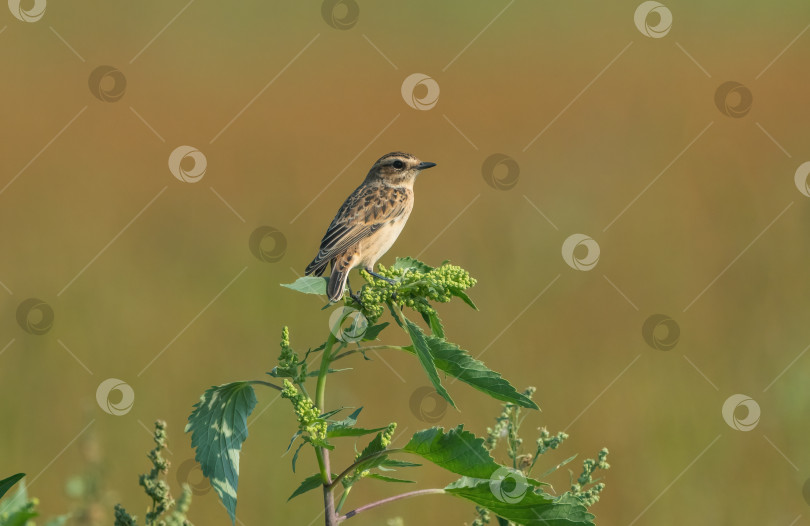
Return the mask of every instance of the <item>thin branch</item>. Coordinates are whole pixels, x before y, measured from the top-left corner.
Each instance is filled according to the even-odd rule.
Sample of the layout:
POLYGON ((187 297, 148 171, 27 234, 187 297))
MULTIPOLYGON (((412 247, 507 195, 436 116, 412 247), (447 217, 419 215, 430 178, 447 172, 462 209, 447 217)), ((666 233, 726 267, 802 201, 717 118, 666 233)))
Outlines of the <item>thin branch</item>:
POLYGON ((406 348, 402 346, 384 345, 377 345, 373 346, 360 347, 359 349, 350 350, 343 353, 339 354, 332 359, 332 362, 344 357, 360 352, 370 351, 377 350, 397 350, 406 351, 406 348))
POLYGON ((272 383, 260 380, 255 380, 247 382, 250 384, 258 384, 273 388, 279 391, 282 391, 283 389, 282 387, 272 383))
POLYGON ((362 506, 351 511, 344 515, 337 518, 338 523, 355 516, 363 512, 388 503, 403 499, 422 495, 437 494, 443 494, 447 492, 443 489, 437 488, 426 489, 409 492, 384 499, 362 506))
POLYGON ((327 487, 331 489, 344 478, 348 475, 360 464, 383 455, 391 454, 404 451, 401 449, 386 449, 358 459, 337 476, 327 487))

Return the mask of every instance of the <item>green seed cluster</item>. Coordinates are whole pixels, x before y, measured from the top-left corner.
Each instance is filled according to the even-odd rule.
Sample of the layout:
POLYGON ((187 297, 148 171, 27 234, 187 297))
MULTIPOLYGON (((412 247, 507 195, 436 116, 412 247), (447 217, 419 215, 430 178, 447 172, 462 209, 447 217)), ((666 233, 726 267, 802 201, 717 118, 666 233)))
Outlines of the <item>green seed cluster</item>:
POLYGON ((475 507, 477 515, 476 519, 472 522, 471 526, 484 526, 490 524, 491 520, 490 513, 488 509, 478 506, 475 507))
MULTIPOLYGON (((153 466, 149 473, 140 475, 139 483, 153 502, 145 516, 146 525, 167 526, 193 526, 186 518, 191 502, 192 491, 187 484, 183 484, 183 494, 177 502, 172 498, 168 483, 161 477, 167 475, 170 464, 162 455, 162 450, 166 448, 167 439, 166 422, 158 419, 155 423, 153 438, 156 445, 147 455, 153 466)), ((129 514, 123 506, 117 504, 114 511, 115 521, 115 526, 137 526, 137 518, 129 514)))
POLYGON ((587 507, 599 501, 600 493, 605 488, 605 483, 598 483, 583 491, 584 486, 593 482, 593 473, 598 469, 606 470, 611 467, 606 461, 608 453, 608 449, 604 448, 599 452, 597 460, 591 459, 584 460, 582 473, 575 484, 571 487, 572 493, 584 503, 587 507))
POLYGON ((295 413, 298 419, 299 429, 303 434, 304 439, 316 446, 323 446, 327 445, 326 439, 328 422, 320 418, 320 414, 312 400, 298 390, 290 381, 285 379, 281 397, 288 399, 292 402, 295 413))
POLYGON ((383 448, 387 448, 391 441, 395 430, 398 424, 394 423, 391 423, 387 426, 386 430, 382 431, 381 436, 381 443, 383 448))
POLYGON ((347 296, 347 301, 360 310, 372 324, 383 315, 385 303, 390 301, 400 306, 406 306, 427 316, 436 312, 429 302, 447 303, 455 296, 476 284, 476 280, 465 270, 458 266, 445 264, 427 271, 410 268, 406 269, 390 267, 378 266, 377 273, 395 281, 393 284, 381 279, 374 278, 364 271, 360 272, 368 282, 359 293, 361 306, 347 296))
POLYGON ((286 325, 282 330, 281 340, 280 344, 281 350, 278 360, 278 366, 273 369, 271 375, 275 377, 286 377, 293 378, 294 382, 299 383, 303 383, 306 378, 307 372, 306 362, 299 362, 299 357, 296 351, 290 345, 290 339, 289 330, 286 325))
POLYGON ((537 440, 537 455, 543 454, 549 450, 558 448, 568 436, 565 432, 559 432, 553 437, 545 427, 540 430, 540 436, 537 440))

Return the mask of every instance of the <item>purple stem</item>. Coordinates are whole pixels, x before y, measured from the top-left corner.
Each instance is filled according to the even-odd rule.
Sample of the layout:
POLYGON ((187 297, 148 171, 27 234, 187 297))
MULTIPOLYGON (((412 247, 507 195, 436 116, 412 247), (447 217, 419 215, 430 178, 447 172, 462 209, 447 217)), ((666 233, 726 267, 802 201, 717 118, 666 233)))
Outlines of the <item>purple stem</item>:
POLYGON ((360 513, 388 503, 403 499, 422 495, 437 494, 442 494, 446 493, 444 489, 435 488, 433 489, 428 489, 418 490, 401 494, 374 502, 367 504, 349 512, 345 515, 337 518, 337 522, 339 523, 360 513))

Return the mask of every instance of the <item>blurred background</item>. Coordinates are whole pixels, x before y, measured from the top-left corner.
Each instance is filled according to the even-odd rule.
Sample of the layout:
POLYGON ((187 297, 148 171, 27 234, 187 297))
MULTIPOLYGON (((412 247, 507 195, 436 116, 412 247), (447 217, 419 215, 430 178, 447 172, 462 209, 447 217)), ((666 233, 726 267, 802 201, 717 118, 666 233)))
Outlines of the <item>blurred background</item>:
MULTIPOLYGON (((136 476, 147 471, 153 421, 168 421, 172 486, 188 480, 196 490, 190 518, 196 524, 228 524, 227 514, 202 478, 183 428, 193 405, 208 386, 261 377, 275 365, 281 325, 288 324, 299 352, 324 340, 329 326, 320 299, 280 288, 303 272, 336 210, 379 156, 398 149, 439 164, 416 181, 416 210, 383 265, 408 254, 435 265, 447 259, 468 269, 480 282, 470 293, 481 312, 456 302, 440 308, 448 336, 520 387, 535 385, 542 412, 525 413, 527 450, 541 425, 571 435, 562 448, 540 460, 542 470, 577 452, 574 473, 603 446, 611 450, 602 501, 592 508, 599 524, 810 524, 809 366, 807 309, 810 203, 806 184, 810 117, 810 6, 805 1, 684 3, 596 2, 237 2, 62 3, 22 0, 0 13, 0 235, 4 257, 0 259, 0 467, 4 476, 23 470, 45 517, 76 508, 70 477, 91 473, 98 486, 100 524, 110 524, 115 501, 142 517, 147 505, 136 476), (97 389, 108 378, 118 387, 97 401, 97 389)), ((370 428, 398 421, 399 441, 428 426, 457 424, 482 435, 500 411, 498 403, 458 382, 449 388, 461 411, 443 409, 417 393, 428 381, 412 357, 389 353, 329 379, 329 404, 365 407, 360 423, 370 428)), ((296 424, 288 403, 276 403, 276 391, 260 391, 241 459, 238 524, 317 524, 322 501, 313 493, 285 503, 295 486, 317 467, 307 454, 293 476, 285 451, 296 424)), ((470 503, 449 497, 427 497, 383 507, 353 520, 358 524, 381 524, 400 516, 405 524, 462 524, 475 518, 470 503)), ((395 493, 399 488, 369 480, 354 490, 349 508, 395 493)), ((455 478, 429 466, 419 471, 419 487, 443 486, 455 478)), ((565 469, 550 478, 557 493, 567 489, 570 475, 565 469)), ((400 344, 398 331, 387 331, 388 342, 400 344)), ((351 445, 334 462, 350 461, 351 445)))

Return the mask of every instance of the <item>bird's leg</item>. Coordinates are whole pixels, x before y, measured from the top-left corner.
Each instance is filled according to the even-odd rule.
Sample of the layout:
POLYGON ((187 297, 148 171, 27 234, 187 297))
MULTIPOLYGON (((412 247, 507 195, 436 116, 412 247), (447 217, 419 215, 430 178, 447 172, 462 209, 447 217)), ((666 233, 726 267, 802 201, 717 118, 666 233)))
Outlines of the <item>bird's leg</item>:
POLYGON ((350 297, 359 305, 360 305, 361 309, 363 308, 363 304, 358 294, 355 294, 352 290, 350 286, 349 279, 347 278, 346 284, 346 288, 348 292, 350 297))
POLYGON ((366 272, 372 276, 378 279, 384 280, 385 281, 392 285, 396 283, 396 281, 390 278, 381 275, 375 272, 374 272, 372 268, 365 268, 366 272))

